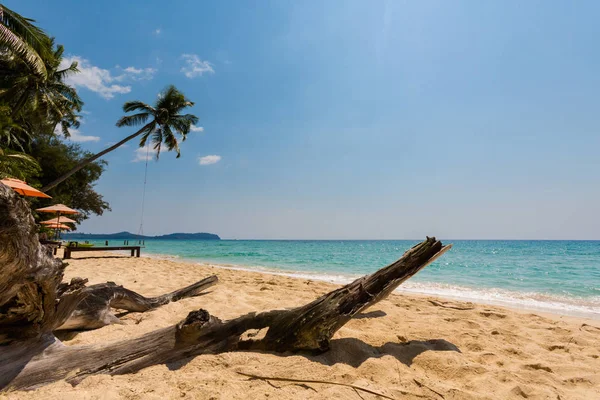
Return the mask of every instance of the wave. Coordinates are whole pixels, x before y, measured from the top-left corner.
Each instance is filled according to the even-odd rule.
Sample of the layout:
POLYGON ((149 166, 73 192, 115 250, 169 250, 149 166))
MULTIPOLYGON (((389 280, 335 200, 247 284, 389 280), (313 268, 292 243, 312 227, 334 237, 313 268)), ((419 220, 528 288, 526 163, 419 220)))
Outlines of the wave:
MULTIPOLYGON (((563 296, 537 292, 521 292, 497 288, 473 288, 456 285, 428 282, 407 281, 395 291, 399 293, 409 293, 433 296, 482 304, 490 304, 519 309, 596 319, 600 319, 600 296, 582 297, 563 296)), ((346 284, 365 275, 361 274, 327 273, 308 271, 291 271, 261 266, 248 266, 202 261, 166 254, 148 254, 144 256, 155 258, 195 263, 201 265, 207 265, 227 269, 254 272, 258 272, 275 275, 322 281, 340 285, 346 284)))
MULTIPOLYGON (((410 293, 435 296, 464 301, 470 301, 476 303, 497 305, 526 310, 581 317, 596 319, 600 319, 600 296, 586 297, 573 297, 534 292, 519 292, 496 288, 475 289, 456 285, 427 282, 409 282, 404 283, 394 292, 401 293, 410 293)), ((265 273, 275 275, 322 281, 341 285, 349 283, 365 275, 338 274, 298 271, 285 271, 258 266, 245 266, 209 263, 202 264, 226 269, 265 273)))
POLYGON ((564 296, 535 292, 519 292, 496 288, 476 289, 446 284, 413 282, 407 282, 396 291, 425 294, 485 304, 491 304, 523 309, 596 319, 600 319, 600 296, 586 297, 576 297, 564 296))

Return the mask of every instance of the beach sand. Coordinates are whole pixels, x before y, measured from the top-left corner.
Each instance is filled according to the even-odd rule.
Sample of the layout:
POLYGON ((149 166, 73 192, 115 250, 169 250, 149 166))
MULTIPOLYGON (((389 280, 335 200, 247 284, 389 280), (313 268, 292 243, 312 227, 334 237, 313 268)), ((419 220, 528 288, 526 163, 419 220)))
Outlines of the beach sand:
MULTIPOLYGON (((161 399, 170 398, 215 399, 374 399, 379 397, 346 387, 323 384, 251 380, 237 373, 242 372, 267 376, 340 382, 361 386, 397 399, 600 399, 600 321, 547 315, 423 296, 393 294, 344 326, 333 338, 330 351, 320 355, 272 354, 253 352, 236 352, 213 355, 202 355, 183 361, 175 366, 157 365, 133 374, 113 377, 102 375, 90 377, 75 387, 61 381, 30 392, 12 392, 4 397, 30 399, 161 399)), ((113 281, 147 296, 163 294, 213 274, 218 275, 220 281, 206 295, 169 304, 148 313, 131 313, 122 318, 124 325, 114 325, 78 334, 64 342, 67 346, 101 343, 134 337, 178 322, 194 309, 203 308, 222 319, 234 318, 248 312, 299 306, 337 287, 329 283, 150 258, 108 257, 106 253, 76 253, 66 270, 65 281, 75 276, 88 277, 91 283, 113 281)))

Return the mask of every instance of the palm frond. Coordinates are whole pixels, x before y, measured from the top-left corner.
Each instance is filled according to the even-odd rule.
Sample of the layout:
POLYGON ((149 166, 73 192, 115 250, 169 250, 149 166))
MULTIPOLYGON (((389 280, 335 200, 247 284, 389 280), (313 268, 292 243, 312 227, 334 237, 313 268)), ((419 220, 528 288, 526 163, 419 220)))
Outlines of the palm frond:
POLYGON ((175 87, 175 86, 171 85, 164 89, 156 103, 156 108, 168 109, 171 115, 176 115, 183 109, 194 105, 194 103, 185 98, 184 94, 180 91, 175 87))
POLYGON ((140 101, 129 101, 124 103, 123 107, 123 111, 126 112, 130 112, 138 110, 145 111, 149 113, 154 113, 155 109, 147 104, 140 101))
POLYGON ((71 75, 75 73, 79 73, 80 71, 78 68, 78 63, 77 61, 73 61, 69 67, 61 70, 56 70, 55 74, 59 80, 60 81, 62 82, 66 78, 71 75))
POLYGON ((183 115, 177 115, 174 117, 175 119, 189 121, 190 124, 194 124, 198 123, 199 119, 196 115, 190 114, 185 114, 183 115))
POLYGON ((37 74, 44 77, 47 76, 47 73, 43 60, 36 51, 23 40, 4 25, 0 25, 0 43, 8 48, 17 55, 37 74))
POLYGON ((31 176, 37 174, 41 169, 37 161, 32 157, 24 153, 17 152, 6 149, 0 149, 0 178, 11 177, 27 180, 31 176))
POLYGON ((70 102, 73 107, 76 111, 81 111, 81 109, 84 104, 77 92, 73 87, 66 85, 61 82, 57 83, 51 83, 47 86, 54 94, 62 97, 64 101, 70 102))
POLYGON ((152 121, 137 132, 140 133, 144 132, 143 133, 140 139, 139 147, 144 147, 150 134, 156 129, 156 122, 152 121))
POLYGON ((2 5, 0 5, 0 23, 5 26, 18 35, 36 51, 41 56, 45 58, 51 55, 53 42, 44 31, 33 24, 36 20, 26 18, 2 5))
POLYGON ((182 135, 184 140, 189 133, 191 129, 191 125, 196 124, 199 120, 197 116, 190 114, 183 115, 176 115, 169 121, 169 125, 172 127, 182 135))
POLYGON ((160 153, 163 140, 163 130, 161 126, 158 126, 154 131, 151 138, 153 144, 153 148, 156 152, 156 160, 160 159, 159 158, 160 153))
POLYGON ((61 130, 65 138, 69 138, 71 135, 69 130, 70 126, 67 122, 63 121, 62 120, 60 124, 61 126, 61 130))
POLYGON ((180 153, 179 145, 178 141, 176 137, 170 128, 169 125, 165 125, 163 131, 163 138, 164 142, 167 146, 167 150, 171 151, 175 150, 177 154, 176 158, 179 158, 181 154, 180 153))
MULTIPOLYGON (((64 52, 64 46, 62 45, 57 45, 56 48, 53 53, 54 59, 58 60, 62 59, 64 52)), ((52 42, 54 43, 54 41, 52 38, 52 42)))
POLYGON ((51 46, 51 40, 43 31, 32 24, 33 20, 24 17, 0 4, 0 44, 2 44, 25 61, 31 69, 41 76, 46 77, 47 73, 43 59, 52 59, 51 46))
POLYGON ((134 126, 146 123, 147 119, 151 116, 148 112, 142 112, 144 113, 140 113, 132 115, 124 116, 117 121, 116 125, 117 127, 128 126, 134 126))

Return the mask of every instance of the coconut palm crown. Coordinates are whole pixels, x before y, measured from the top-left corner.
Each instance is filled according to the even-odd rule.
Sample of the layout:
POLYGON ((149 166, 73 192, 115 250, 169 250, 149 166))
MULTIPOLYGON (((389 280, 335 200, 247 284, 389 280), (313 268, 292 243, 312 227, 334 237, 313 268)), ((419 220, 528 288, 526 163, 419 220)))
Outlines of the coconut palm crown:
POLYGON ((140 101, 128 101, 123 106, 123 112, 141 111, 135 114, 125 116, 118 120, 116 126, 121 127, 125 126, 129 127, 143 124, 145 125, 132 136, 141 135, 139 146, 144 147, 150 138, 158 160, 163 143, 169 151, 176 151, 178 159, 180 155, 179 141, 176 132, 184 142, 193 124, 198 123, 198 117, 191 114, 180 114, 183 110, 195 104, 189 100, 177 89, 171 85, 162 92, 153 107, 140 101))

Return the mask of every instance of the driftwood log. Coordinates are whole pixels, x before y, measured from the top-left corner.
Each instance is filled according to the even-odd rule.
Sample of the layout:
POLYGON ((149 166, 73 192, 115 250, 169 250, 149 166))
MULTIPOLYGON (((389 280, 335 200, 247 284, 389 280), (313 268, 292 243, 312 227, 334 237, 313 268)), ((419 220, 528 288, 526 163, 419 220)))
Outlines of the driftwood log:
POLYGON ((88 279, 73 278, 69 284, 63 283, 58 288, 59 297, 80 291, 84 293, 85 297, 62 325, 55 330, 87 330, 100 328, 109 324, 122 323, 118 317, 114 315, 113 310, 117 309, 134 312, 145 312, 175 301, 200 295, 204 290, 218 282, 217 276, 211 276, 186 287, 157 297, 146 297, 113 282, 84 286, 88 279))
POLYGON ((5 186, 0 183, 0 390, 32 389, 62 379, 74 384, 93 374, 120 374, 131 373, 152 365, 173 362, 195 355, 240 350, 293 351, 326 351, 334 333, 358 313, 389 295, 395 288, 434 260, 450 248, 434 238, 428 238, 408 251, 397 261, 371 275, 359 279, 298 308, 247 314, 228 321, 222 321, 202 309, 190 312, 188 316, 176 325, 148 333, 137 338, 99 345, 77 346, 64 346, 52 332, 64 324, 89 294, 85 289, 69 288, 61 284, 64 265, 41 247, 38 242, 34 222, 26 203, 5 186), (245 331, 268 328, 262 339, 241 339, 245 331))

